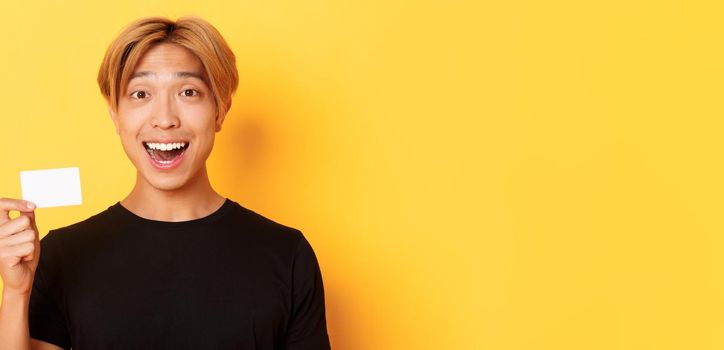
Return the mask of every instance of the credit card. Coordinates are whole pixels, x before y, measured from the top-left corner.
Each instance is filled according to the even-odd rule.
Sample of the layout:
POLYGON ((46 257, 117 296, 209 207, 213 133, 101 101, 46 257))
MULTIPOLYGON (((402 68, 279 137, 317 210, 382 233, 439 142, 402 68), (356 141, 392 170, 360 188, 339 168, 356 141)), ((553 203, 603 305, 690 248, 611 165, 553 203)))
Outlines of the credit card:
POLYGON ((62 168, 38 170, 20 171, 20 177, 21 183, 22 199, 30 201, 36 204, 38 208, 78 205, 82 204, 82 196, 81 192, 79 167, 70 167, 68 168, 62 168))

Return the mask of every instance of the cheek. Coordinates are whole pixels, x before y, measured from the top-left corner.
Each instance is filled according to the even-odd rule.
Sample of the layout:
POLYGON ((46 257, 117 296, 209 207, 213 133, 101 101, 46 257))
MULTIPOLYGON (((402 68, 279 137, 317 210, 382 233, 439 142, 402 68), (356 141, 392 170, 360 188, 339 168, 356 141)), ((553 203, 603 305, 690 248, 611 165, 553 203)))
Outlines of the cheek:
POLYGON ((214 143, 215 133, 215 122, 201 122, 195 121, 193 125, 187 124, 188 127, 193 130, 194 138, 197 144, 197 149, 201 158, 206 158, 210 153, 214 143))
POLYGON ((211 147, 212 147, 214 142, 215 134, 214 124, 205 124, 202 128, 196 129, 196 137, 198 144, 199 142, 200 149, 204 150, 205 152, 209 152, 211 147))
POLYGON ((124 146, 127 145, 131 145, 135 144, 138 136, 138 132, 140 129, 140 124, 136 122, 133 118, 129 118, 127 115, 119 119, 118 126, 118 133, 124 146))
POLYGON ((191 130, 200 137, 203 136, 205 139, 209 133, 215 133, 215 127, 216 115, 214 109, 203 105, 198 105, 185 108, 182 119, 182 127, 191 130))
POLYGON ((211 116, 213 120, 216 111, 213 103, 209 101, 204 101, 197 103, 188 103, 179 105, 179 109, 183 111, 183 114, 191 116, 196 120, 207 120, 211 116))

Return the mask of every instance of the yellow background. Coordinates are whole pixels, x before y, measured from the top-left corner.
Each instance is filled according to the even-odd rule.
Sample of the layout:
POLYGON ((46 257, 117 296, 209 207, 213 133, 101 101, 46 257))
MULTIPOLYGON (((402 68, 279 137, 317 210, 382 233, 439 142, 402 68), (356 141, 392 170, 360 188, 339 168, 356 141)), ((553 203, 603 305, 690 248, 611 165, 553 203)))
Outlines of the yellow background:
POLYGON ((209 163, 213 183, 222 193, 279 222, 301 229, 314 247, 324 273, 329 331, 335 349, 717 349, 724 347, 724 272, 722 132, 724 45, 723 7, 713 1, 366 1, 91 1, 3 2, 0 51, 0 195, 19 197, 19 170, 80 166, 84 199, 83 206, 37 210, 41 232, 82 220, 123 198, 134 182, 134 170, 120 146, 94 78, 107 45, 125 24, 141 16, 197 14, 207 19, 221 31, 237 55, 241 85, 209 163))

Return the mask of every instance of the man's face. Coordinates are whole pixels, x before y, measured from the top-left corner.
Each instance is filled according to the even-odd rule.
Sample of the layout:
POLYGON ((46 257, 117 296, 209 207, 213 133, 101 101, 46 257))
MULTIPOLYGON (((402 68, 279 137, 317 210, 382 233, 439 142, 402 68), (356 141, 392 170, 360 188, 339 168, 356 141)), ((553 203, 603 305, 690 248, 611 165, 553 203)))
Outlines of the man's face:
POLYGON ((144 181, 156 189, 165 190, 178 190, 205 171, 205 163, 213 146, 215 132, 220 129, 222 118, 216 119, 216 110, 212 92, 203 79, 205 72, 202 64, 196 56, 185 48, 175 44, 162 43, 148 50, 140 60, 125 91, 119 98, 117 115, 109 109, 126 154, 135 166, 144 181))

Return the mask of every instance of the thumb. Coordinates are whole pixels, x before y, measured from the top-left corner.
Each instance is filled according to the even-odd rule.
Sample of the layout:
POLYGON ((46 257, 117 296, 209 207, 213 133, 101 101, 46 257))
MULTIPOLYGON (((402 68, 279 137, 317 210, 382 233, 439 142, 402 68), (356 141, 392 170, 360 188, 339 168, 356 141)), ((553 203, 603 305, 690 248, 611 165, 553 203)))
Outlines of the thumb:
POLYGON ((35 229, 35 214, 34 210, 32 211, 22 212, 18 213, 22 216, 26 216, 30 219, 31 223, 35 229))

